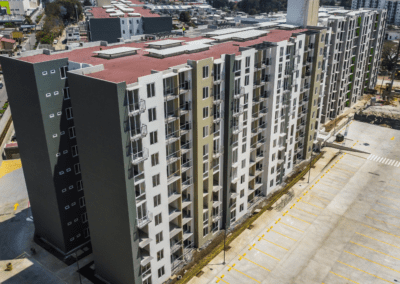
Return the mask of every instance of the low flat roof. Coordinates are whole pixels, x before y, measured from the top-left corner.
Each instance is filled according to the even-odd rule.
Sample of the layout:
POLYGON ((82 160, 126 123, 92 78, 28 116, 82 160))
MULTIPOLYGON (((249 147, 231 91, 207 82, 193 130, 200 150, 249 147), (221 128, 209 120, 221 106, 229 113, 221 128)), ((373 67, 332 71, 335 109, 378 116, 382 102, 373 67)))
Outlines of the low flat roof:
POLYGON ((167 40, 157 41, 148 43, 148 46, 165 46, 169 45, 178 44, 186 41, 184 40, 179 40, 169 39, 167 40))
POLYGON ((111 55, 118 54, 127 52, 131 52, 135 51, 140 50, 140 48, 126 47, 120 47, 116 48, 106 50, 96 51, 95 51, 92 53, 101 54, 111 55))
MULTIPOLYGON (((139 43, 129 43, 122 45, 125 47, 139 48, 142 50, 137 50, 137 54, 122 57, 109 60, 94 55, 93 52, 99 51, 101 47, 103 50, 114 49, 116 46, 98 46, 76 49, 68 52, 54 53, 50 55, 42 54, 31 56, 18 58, 18 60, 32 63, 36 63, 60 59, 68 58, 70 61, 89 64, 93 66, 103 64, 105 70, 85 75, 86 76, 117 83, 122 82, 129 84, 137 82, 138 78, 143 76, 150 75, 152 70, 162 71, 177 65, 186 64, 188 60, 200 60, 208 58, 218 59, 224 54, 232 54, 241 55, 239 48, 252 46, 264 42, 278 42, 290 39, 293 34, 299 33, 307 31, 307 29, 285 30, 280 30, 270 30, 268 34, 256 39, 243 42, 238 42, 232 41, 214 45, 210 45, 209 49, 203 51, 160 59, 158 58, 150 57, 148 52, 144 50, 149 42, 139 43), (141 68, 134 68, 134 66, 139 67, 141 68)), ((187 42, 208 39, 203 37, 191 38, 176 38, 187 42)))

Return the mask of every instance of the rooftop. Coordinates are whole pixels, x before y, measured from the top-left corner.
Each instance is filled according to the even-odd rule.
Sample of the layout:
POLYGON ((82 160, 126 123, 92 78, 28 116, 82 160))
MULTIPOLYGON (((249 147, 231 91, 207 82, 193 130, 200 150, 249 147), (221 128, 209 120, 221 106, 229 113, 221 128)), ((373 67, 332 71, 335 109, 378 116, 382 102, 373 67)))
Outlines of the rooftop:
POLYGON ((160 15, 151 13, 151 10, 143 8, 143 3, 136 0, 127 0, 125 1, 121 1, 117 4, 113 4, 102 7, 93 7, 87 11, 93 14, 93 18, 110 18, 116 17, 127 17, 138 16, 134 14, 139 14, 143 17, 160 17, 160 15), (118 7, 121 5, 125 5, 127 8, 126 12, 121 11, 118 7), (112 13, 106 12, 112 9, 117 12, 112 13), (131 4, 124 4, 129 2, 131 4), (142 5, 140 6, 134 6, 136 5, 142 5), (130 10, 133 9, 133 11, 130 10))
MULTIPOLYGON (((150 75, 152 70, 162 71, 177 65, 186 64, 188 60, 200 60, 212 57, 216 59, 221 57, 222 54, 233 54, 240 55, 239 48, 252 46, 264 42, 278 42, 288 40, 295 33, 307 31, 307 29, 298 29, 294 30, 270 30, 268 34, 255 39, 242 42, 231 41, 214 45, 209 45, 209 49, 194 53, 187 53, 161 59, 149 56, 149 52, 145 50, 149 42, 137 43, 127 43, 120 46, 121 47, 139 48, 136 54, 113 59, 110 60, 98 57, 93 53, 100 50, 115 49, 115 46, 98 46, 76 49, 71 51, 65 52, 54 53, 50 55, 41 54, 19 58, 19 60, 34 63, 44 62, 57 59, 68 58, 70 61, 89 64, 93 66, 103 64, 105 70, 87 75, 88 76, 116 83, 125 81, 128 84, 135 83, 139 77, 143 76, 150 75), (134 68, 134 66, 140 66, 140 68, 134 68)), ((201 37, 195 38, 185 38, 175 38, 178 40, 185 40, 185 44, 191 41, 205 40, 201 37)))

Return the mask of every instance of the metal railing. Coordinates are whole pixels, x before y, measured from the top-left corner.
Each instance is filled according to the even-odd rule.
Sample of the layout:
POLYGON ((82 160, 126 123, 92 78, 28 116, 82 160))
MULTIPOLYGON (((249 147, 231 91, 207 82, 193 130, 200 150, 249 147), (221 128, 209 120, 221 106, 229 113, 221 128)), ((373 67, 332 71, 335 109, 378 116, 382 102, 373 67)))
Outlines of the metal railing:
POLYGON ((188 177, 185 181, 182 181, 182 186, 191 186, 189 185, 193 184, 193 180, 192 177, 188 177))
POLYGON ((180 110, 183 111, 190 111, 191 109, 191 102, 182 102, 184 103, 180 104, 180 110))
POLYGON ((165 100, 174 99, 179 95, 179 87, 172 87, 170 88, 164 89, 164 96, 165 100))
POLYGON ((137 226, 138 228, 142 228, 146 225, 151 222, 153 218, 153 214, 151 212, 147 211, 146 210, 146 214, 143 217, 139 218, 138 217, 136 218, 137 222, 137 226))
POLYGON ((185 144, 181 145, 181 149, 184 150, 190 150, 192 147, 191 141, 186 142, 185 144))
POLYGON ((147 134, 147 125, 142 124, 141 127, 135 128, 130 130, 131 138, 131 140, 135 140, 146 136, 147 134))
POLYGON ((173 140, 175 139, 173 138, 180 138, 180 130, 177 130, 177 131, 170 133, 166 133, 166 142, 169 143, 173 140))
POLYGON ((179 88, 181 93, 182 93, 190 89, 190 81, 184 81, 184 82, 179 84, 179 88))
POLYGON ((222 91, 218 92, 220 93, 215 93, 214 96, 214 102, 217 102, 223 100, 224 96, 224 92, 222 91))
POLYGON ((143 113, 146 109, 146 105, 144 100, 140 99, 138 103, 133 103, 128 105, 129 114, 130 116, 134 115, 138 113, 143 113))
POLYGON ((149 155, 149 150, 147 148, 143 148, 143 151, 134 153, 131 154, 132 160, 132 164, 137 164, 144 160, 148 159, 149 155))
POLYGON ((180 124, 180 130, 183 131, 187 131, 191 130, 191 126, 192 126, 191 122, 186 122, 182 124, 180 124))
POLYGON ((233 132, 233 134, 238 134, 243 128, 243 126, 240 122, 238 125, 234 125, 232 126, 233 132))
POLYGON ((169 164, 173 162, 179 158, 180 150, 177 151, 171 154, 167 155, 166 160, 168 165, 169 164))
POLYGON ((172 110, 174 111, 169 111, 165 113, 165 120, 171 120, 179 118, 179 110, 172 110))
POLYGON ((219 112, 214 112, 213 117, 214 122, 216 120, 223 119, 223 111, 217 111, 219 112))
POLYGON ((243 114, 244 110, 244 106, 242 105, 238 105, 240 106, 234 106, 233 109, 233 116, 237 116, 243 114))

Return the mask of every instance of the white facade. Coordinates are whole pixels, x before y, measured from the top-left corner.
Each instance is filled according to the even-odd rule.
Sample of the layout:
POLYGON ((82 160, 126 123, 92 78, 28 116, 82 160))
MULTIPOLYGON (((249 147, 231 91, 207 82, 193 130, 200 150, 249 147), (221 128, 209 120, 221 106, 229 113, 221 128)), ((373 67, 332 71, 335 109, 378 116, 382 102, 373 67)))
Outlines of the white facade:
POLYGON ((139 35, 143 34, 143 30, 142 17, 133 17, 131 18, 122 18, 120 19, 121 23, 121 37, 126 40, 130 39, 131 37, 132 36, 139 35))
POLYGON ((35 9, 38 7, 37 2, 36 0, 9 0, 10 12, 11 15, 24 15, 28 13, 29 14, 35 9))

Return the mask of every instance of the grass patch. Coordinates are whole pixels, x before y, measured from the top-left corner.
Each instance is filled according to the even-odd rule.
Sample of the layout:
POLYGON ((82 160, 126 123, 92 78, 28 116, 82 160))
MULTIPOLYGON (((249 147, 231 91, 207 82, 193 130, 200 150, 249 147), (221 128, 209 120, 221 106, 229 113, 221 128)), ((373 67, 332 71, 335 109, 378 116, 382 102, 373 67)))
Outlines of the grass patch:
MULTIPOLYGON (((182 276, 181 280, 177 280, 176 278, 170 282, 171 284, 175 283, 180 284, 186 283, 199 274, 206 265, 222 251, 224 246, 223 241, 223 233, 220 233, 207 248, 199 252, 195 252, 193 256, 193 261, 187 265, 177 274, 182 276), (188 271, 184 274, 182 273, 186 270, 188 271)), ((308 171, 310 167, 309 163, 302 171, 300 171, 293 176, 285 187, 280 192, 276 192, 267 199, 267 206, 264 206, 259 213, 255 214, 250 217, 240 225, 235 228, 226 238, 226 246, 230 248, 229 244, 233 241, 245 230, 251 228, 253 222, 257 220, 264 212, 272 210, 272 206, 296 184, 308 171)), ((323 156, 324 152, 321 152, 312 160, 311 167, 323 156)))

